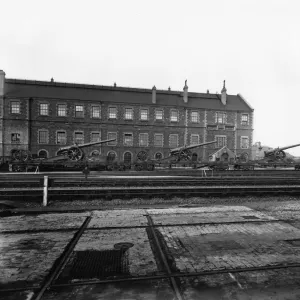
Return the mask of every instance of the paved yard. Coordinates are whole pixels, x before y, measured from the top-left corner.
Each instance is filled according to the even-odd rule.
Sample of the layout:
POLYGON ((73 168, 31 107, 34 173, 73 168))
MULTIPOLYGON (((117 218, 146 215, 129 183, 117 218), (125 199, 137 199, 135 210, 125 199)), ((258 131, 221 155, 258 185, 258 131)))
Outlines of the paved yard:
POLYGON ((300 299, 300 206, 296 203, 280 204, 269 207, 264 207, 259 211, 246 206, 211 206, 186 208, 97 210, 79 213, 55 213, 11 216, 0 219, 0 299, 33 299, 34 293, 38 291, 58 260, 69 246, 71 241, 88 216, 91 216, 91 220, 73 249, 69 259, 42 299, 111 299, 176 299, 174 287, 167 275, 171 272, 182 299, 300 299), (75 285, 90 280, 103 280, 95 284, 75 285), (153 232, 157 236, 165 261, 161 256, 153 232), (154 226, 151 231, 147 216, 152 219, 154 226), (120 248, 120 243, 128 244, 129 248, 120 248), (130 281, 131 277, 141 278, 141 281, 130 281), (7 291, 13 288, 21 288, 19 292, 7 291), (105 257, 109 258, 109 263, 102 261, 105 257), (72 286, 58 287, 62 283, 72 286), (168 272, 165 262, 170 266, 168 272), (209 276, 204 272, 212 272, 209 276), (115 266, 110 270, 110 264, 115 266), (285 268, 286 264, 292 267, 285 268))

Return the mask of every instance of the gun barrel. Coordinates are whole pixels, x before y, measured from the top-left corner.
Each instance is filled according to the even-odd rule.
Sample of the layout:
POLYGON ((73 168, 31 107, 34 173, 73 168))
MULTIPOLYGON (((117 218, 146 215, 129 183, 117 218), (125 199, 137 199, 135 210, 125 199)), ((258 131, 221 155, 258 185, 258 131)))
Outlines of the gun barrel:
POLYGON ((171 153, 176 152, 183 150, 192 149, 197 147, 204 146, 210 144, 216 143, 218 141, 209 141, 211 142, 200 143, 202 144, 197 144, 186 146, 184 146, 176 148, 170 150, 171 153))
POLYGON ((106 143, 111 141, 115 141, 117 139, 109 139, 100 141, 92 142, 89 143, 76 145, 77 147, 82 148, 95 145, 100 144, 106 143))
POLYGON ((82 144, 77 144, 63 147, 58 150, 58 151, 62 151, 67 150, 73 147, 83 148, 95 145, 100 144, 106 143, 111 141, 115 141, 117 139, 113 138, 115 139, 110 139, 99 141, 93 142, 82 144))
POLYGON ((276 150, 279 151, 280 151, 292 148, 299 146, 300 146, 300 144, 294 144, 296 145, 292 145, 279 148, 265 151, 267 153, 271 153, 276 150))

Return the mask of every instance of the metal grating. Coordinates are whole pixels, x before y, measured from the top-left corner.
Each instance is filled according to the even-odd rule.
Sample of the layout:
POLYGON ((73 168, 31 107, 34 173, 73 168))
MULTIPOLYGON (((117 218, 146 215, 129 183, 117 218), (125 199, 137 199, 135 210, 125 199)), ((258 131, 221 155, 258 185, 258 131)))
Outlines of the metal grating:
POLYGON ((241 216, 245 219, 261 219, 255 216, 241 216))
POLYGON ((58 282, 70 282, 75 280, 98 279, 105 279, 109 278, 122 277, 130 275, 129 270, 128 258, 128 254, 127 249, 122 248, 118 250, 108 250, 98 251, 94 250, 90 251, 74 251, 72 258, 71 258, 58 279, 58 282))

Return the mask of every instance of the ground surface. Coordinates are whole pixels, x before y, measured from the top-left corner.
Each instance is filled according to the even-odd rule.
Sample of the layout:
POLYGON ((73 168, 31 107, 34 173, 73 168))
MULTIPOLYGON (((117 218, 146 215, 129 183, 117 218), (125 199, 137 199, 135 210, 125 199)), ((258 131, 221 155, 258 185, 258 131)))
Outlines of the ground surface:
MULTIPOLYGON (((11 215, 0 218, 0 299, 33 299, 47 280, 84 222, 90 217, 88 224, 70 254, 58 275, 52 281, 50 287, 43 295, 42 299, 204 299, 300 299, 300 203, 295 199, 281 199, 261 201, 257 199, 248 199, 240 201, 230 199, 214 200, 209 203, 194 200, 180 204, 193 207, 179 207, 177 203, 167 208, 156 206, 144 208, 110 209, 94 204, 93 210, 65 212, 62 205, 50 205, 48 214, 39 214, 39 206, 34 207, 35 213, 11 215), (129 248, 121 249, 116 246, 121 242, 130 244, 129 248), (156 243, 154 235, 158 238, 159 247, 156 243), (165 261, 160 254, 162 250, 165 261)), ((85 210, 82 202, 79 208, 85 210)))

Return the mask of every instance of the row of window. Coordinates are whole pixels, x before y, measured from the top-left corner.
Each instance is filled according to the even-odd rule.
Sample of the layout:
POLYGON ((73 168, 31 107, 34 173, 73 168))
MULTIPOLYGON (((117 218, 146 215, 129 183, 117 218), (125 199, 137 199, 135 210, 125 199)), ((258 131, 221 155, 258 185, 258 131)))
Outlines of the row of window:
MULTIPOLYGON (((101 109, 100 105, 92 105, 90 113, 91 118, 100 119, 101 117, 101 109)), ((222 124, 226 124, 227 114, 224 112, 216 112, 215 117, 215 123, 222 124)), ((49 103, 39 103, 39 115, 44 116, 49 116, 49 103)), ((57 104, 57 116, 62 117, 67 117, 67 104, 57 104)), ((132 107, 125 107, 124 112, 124 120, 133 120, 134 116, 134 112, 132 107)), ((20 101, 11 101, 11 114, 20 114, 20 101)), ((179 111, 176 109, 170 109, 170 122, 179 122, 179 111)), ((84 117, 84 105, 75 105, 75 117, 80 118, 84 117)), ((140 111, 140 120, 145 121, 149 120, 149 108, 141 108, 140 111)), ((108 107, 108 119, 117 119, 117 107, 108 107)), ((190 111, 190 118, 192 123, 199 123, 200 120, 198 111, 190 111)), ((155 108, 155 120, 164 120, 164 110, 160 108, 155 108)), ((241 125, 249 125, 249 114, 242 114, 241 121, 241 125)))
MULTIPOLYGON (((133 154, 129 151, 127 151, 123 153, 123 159, 124 163, 131 163, 133 160, 133 154)), ((117 159, 117 153, 114 151, 108 151, 106 155, 107 155, 108 160, 113 161, 116 159, 117 159)), ((49 154, 47 150, 43 149, 42 149, 38 151, 38 157, 41 158, 49 158, 49 154)), ((156 152, 153 157, 154 159, 158 160, 164 158, 163 153, 159 152, 156 152)), ((101 154, 100 151, 96 150, 93 150, 90 154, 89 152, 89 156, 97 156, 101 154)), ((193 153, 193 157, 194 161, 196 157, 197 160, 197 154, 195 153, 193 153)))
MULTIPOLYGON (((49 134, 48 130, 38 130, 38 144, 49 144, 49 134)), ((56 143, 61 145, 65 145, 67 141, 67 135, 66 131, 56 131, 56 143)), ((133 135, 132 131, 127 133, 123 133, 123 146, 133 146, 134 142, 133 135)), ((160 133, 154 133, 154 147, 164 147, 164 134, 160 133)), ((139 146, 144 147, 149 147, 149 133, 139 133, 139 146)), ((227 136, 223 135, 216 135, 214 139, 218 142, 215 145, 216 148, 220 148, 227 145, 227 136)), ((178 147, 179 138, 179 134, 169 134, 169 147, 174 148, 178 147)), ((75 131, 73 136, 75 144, 84 144, 84 133, 81 131, 75 131)), ((107 139, 115 139, 115 141, 111 141, 106 144, 112 146, 117 146, 117 132, 108 132, 107 139)), ((249 137, 245 136, 241 136, 241 149, 249 149, 249 137)), ((200 136, 197 134, 191 134, 190 139, 190 145, 199 144, 200 140, 200 136)), ((100 132, 91 132, 91 142, 96 142, 101 140, 100 132)), ((20 143, 20 133, 11 133, 11 143, 20 143)))
MULTIPOLYGON (((217 135, 216 134, 215 139, 218 142, 215 145, 216 148, 221 148, 227 145, 227 136, 223 135, 217 135)), ((248 149, 249 147, 249 137, 247 136, 241 136, 240 141, 241 149, 248 149)))
MULTIPOLYGON (((227 114, 224 112, 216 112, 215 117, 215 123, 220 124, 226 124, 227 122, 227 114)), ((241 116, 241 125, 249 125, 249 114, 245 113, 244 112, 241 116)))

